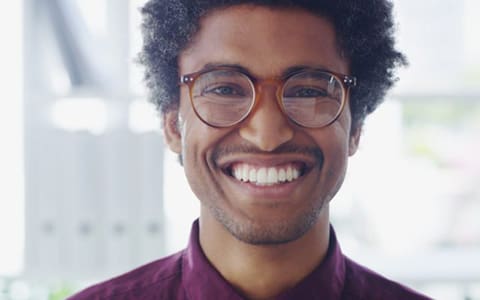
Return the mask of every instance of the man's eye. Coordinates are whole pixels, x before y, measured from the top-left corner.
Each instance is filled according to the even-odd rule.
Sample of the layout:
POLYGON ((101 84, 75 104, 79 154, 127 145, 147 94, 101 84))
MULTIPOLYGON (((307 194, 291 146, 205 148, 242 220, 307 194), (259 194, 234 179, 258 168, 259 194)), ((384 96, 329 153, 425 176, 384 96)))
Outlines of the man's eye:
POLYGON ((328 95, 326 91, 322 89, 311 87, 300 87, 302 88, 298 88, 294 89, 288 93, 286 94, 289 94, 285 96, 292 97, 300 97, 309 98, 320 97, 324 97, 328 95))
POLYGON ((206 95, 213 95, 211 94, 218 96, 244 96, 245 94, 242 88, 233 86, 221 85, 223 86, 217 86, 206 88, 203 94, 206 95))

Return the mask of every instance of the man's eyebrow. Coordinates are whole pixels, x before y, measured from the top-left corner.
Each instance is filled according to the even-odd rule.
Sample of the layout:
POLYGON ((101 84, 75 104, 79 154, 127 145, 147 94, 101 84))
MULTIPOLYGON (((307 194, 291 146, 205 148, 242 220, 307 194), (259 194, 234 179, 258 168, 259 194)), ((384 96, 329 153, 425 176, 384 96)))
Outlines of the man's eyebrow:
POLYGON ((252 74, 251 73, 248 69, 244 67, 239 64, 218 63, 217 63, 208 63, 204 65, 200 71, 206 71, 218 68, 226 68, 230 69, 244 73, 248 74, 252 74))
POLYGON ((307 69, 317 68, 315 67, 303 65, 298 65, 296 66, 292 66, 283 71, 281 76, 284 77, 290 76, 288 75, 307 69))
MULTIPOLYGON (((200 71, 206 71, 221 67, 222 68, 228 68, 242 73, 247 74, 252 76, 252 72, 247 68, 239 64, 221 63, 206 63, 200 71)), ((286 77, 293 73, 307 69, 312 69, 329 70, 323 66, 319 65, 296 65, 286 68, 278 77, 286 77)))
POLYGON ((330 71, 329 69, 322 65, 297 65, 288 68, 282 72, 282 77, 286 77, 294 73, 305 70, 309 69, 312 70, 317 70, 330 71))

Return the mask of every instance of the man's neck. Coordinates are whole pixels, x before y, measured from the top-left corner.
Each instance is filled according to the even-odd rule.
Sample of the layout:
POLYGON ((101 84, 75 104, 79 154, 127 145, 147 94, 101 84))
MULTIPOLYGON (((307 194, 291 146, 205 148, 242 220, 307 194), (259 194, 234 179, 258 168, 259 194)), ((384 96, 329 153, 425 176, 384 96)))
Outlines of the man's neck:
POLYGON ((325 206, 316 224, 305 234, 301 238, 288 243, 277 245, 252 245, 241 241, 232 236, 222 225, 212 218, 200 218, 200 231, 199 235, 200 244, 207 258, 226 280, 248 299, 269 299, 296 285, 319 265, 324 258, 328 249, 329 235, 328 206, 325 206))

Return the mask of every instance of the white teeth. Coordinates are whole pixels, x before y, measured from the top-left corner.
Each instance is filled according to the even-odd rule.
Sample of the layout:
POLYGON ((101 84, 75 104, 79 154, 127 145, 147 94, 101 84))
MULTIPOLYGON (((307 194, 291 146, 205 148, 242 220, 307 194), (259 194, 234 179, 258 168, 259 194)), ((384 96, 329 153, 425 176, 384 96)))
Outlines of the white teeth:
POLYGON ((260 184, 266 184, 267 182, 267 173, 266 168, 260 168, 257 172, 257 183, 260 184))
POLYGON ((240 168, 234 168, 233 171, 233 176, 238 180, 242 180, 241 173, 241 172, 240 168))
POLYGON ((249 181, 252 182, 256 182, 257 180, 257 173, 255 169, 253 168, 251 168, 249 172, 249 181))
POLYGON ((281 182, 285 182, 286 180, 286 173, 284 169, 280 169, 278 173, 278 180, 281 182))
POLYGON ((292 174, 292 179, 297 179, 299 176, 299 171, 297 169, 293 169, 292 174))
POLYGON ((246 182, 249 180, 249 172, 248 168, 243 167, 242 170, 242 179, 245 183, 246 182))
POLYGON ((267 183, 272 184, 277 182, 278 180, 278 174, 276 169, 274 168, 269 168, 268 171, 267 179, 267 183))
POLYGON ((233 177, 240 181, 254 183, 260 185, 270 185, 293 181, 300 176, 300 170, 290 165, 282 167, 271 167, 267 168, 265 167, 257 168, 253 166, 245 164, 238 164, 233 168, 232 173, 233 177))
POLYGON ((292 168, 289 166, 286 171, 286 179, 287 181, 291 181, 293 179, 292 172, 292 168))

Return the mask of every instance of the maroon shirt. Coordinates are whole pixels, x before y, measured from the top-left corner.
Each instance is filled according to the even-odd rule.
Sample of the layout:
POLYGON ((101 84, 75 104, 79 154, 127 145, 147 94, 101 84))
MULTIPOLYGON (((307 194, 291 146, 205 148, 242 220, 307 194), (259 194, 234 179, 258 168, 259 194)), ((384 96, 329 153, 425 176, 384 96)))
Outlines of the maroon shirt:
MULTIPOLYGON (((199 228, 197 220, 193 225, 188 247, 184 250, 162 259, 155 261, 115 278, 88 288, 73 296, 68 300, 96 300, 113 299, 117 300, 134 299, 143 299, 147 300, 160 299, 165 300, 182 299, 197 300, 201 299, 210 300, 235 300, 245 299, 214 269, 205 256, 199 244, 199 228)), ((432 299, 421 295, 399 284, 385 278, 364 267, 357 264, 343 255, 337 241, 332 227, 329 246, 326 257, 319 266, 296 286, 275 298, 279 300, 318 299, 386 299, 390 300, 401 299, 432 299)))

